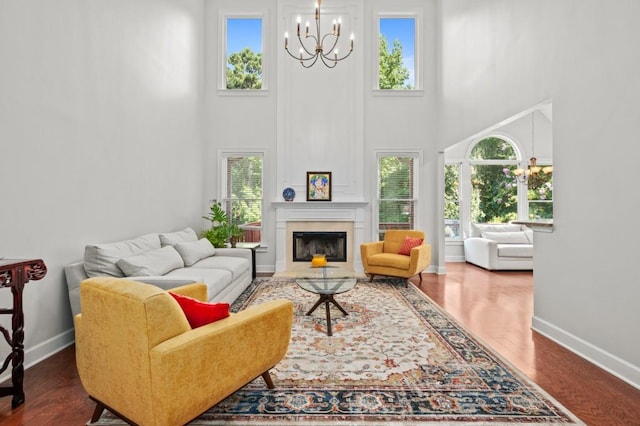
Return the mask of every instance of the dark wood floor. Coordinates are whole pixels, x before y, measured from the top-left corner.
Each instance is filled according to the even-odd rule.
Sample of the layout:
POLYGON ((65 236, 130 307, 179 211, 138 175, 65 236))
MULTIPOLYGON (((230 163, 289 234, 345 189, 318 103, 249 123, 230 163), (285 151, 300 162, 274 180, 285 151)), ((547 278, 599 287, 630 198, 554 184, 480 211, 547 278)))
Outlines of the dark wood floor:
MULTIPOLYGON (((593 426, 640 425, 640 391, 578 357, 560 346, 530 330, 533 305, 532 273, 528 272, 508 272, 492 273, 464 263, 449 263, 447 275, 424 274, 420 288, 479 337, 586 423, 593 426)), ((67 426, 84 425, 91 416, 94 406, 88 399, 81 386, 75 367, 74 347, 70 347, 27 370, 25 374, 26 403, 12 411, 9 397, 0 398, 0 426, 24 425, 35 426, 63 425, 67 426)), ((413 277, 412 282, 418 284, 418 279, 413 277)))

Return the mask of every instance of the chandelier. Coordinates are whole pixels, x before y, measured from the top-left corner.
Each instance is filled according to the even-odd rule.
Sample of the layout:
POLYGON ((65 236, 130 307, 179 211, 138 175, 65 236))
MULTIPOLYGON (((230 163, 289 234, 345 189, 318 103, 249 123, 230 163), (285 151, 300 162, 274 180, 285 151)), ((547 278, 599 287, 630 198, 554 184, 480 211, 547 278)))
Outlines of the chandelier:
MULTIPOLYGON (((529 164, 527 168, 517 168, 512 171, 518 181, 522 183, 527 183, 529 188, 534 189, 538 187, 542 180, 541 172, 546 175, 553 173, 553 166, 537 166, 537 157, 533 156, 529 159, 529 164)), ((535 111, 531 113, 532 147, 532 155, 535 151, 535 135, 534 131, 535 127, 534 123, 535 111)))
POLYGON ((310 24, 308 20, 305 25, 304 39, 301 35, 301 16, 297 17, 296 33, 300 46, 300 48, 297 56, 291 53, 288 44, 288 32, 285 32, 285 49, 290 56, 299 61, 303 67, 308 68, 312 67, 319 59, 329 68, 334 68, 338 62, 347 58, 353 52, 354 36, 352 32, 350 39, 350 50, 343 56, 339 58, 339 53, 336 47, 340 38, 341 32, 341 18, 333 19, 332 31, 322 36, 320 32, 321 26, 321 13, 320 9, 322 0, 318 0, 315 4, 315 35, 310 33, 310 24), (309 38, 313 42, 304 42, 309 38))

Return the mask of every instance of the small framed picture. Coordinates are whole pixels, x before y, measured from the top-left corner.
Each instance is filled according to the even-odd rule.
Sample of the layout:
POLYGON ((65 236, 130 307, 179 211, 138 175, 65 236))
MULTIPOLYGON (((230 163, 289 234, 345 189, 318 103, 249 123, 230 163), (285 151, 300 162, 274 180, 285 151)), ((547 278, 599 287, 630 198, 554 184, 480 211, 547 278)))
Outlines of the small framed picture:
POLYGON ((332 184, 331 177, 332 177, 331 172, 307 172, 307 201, 331 201, 332 184))

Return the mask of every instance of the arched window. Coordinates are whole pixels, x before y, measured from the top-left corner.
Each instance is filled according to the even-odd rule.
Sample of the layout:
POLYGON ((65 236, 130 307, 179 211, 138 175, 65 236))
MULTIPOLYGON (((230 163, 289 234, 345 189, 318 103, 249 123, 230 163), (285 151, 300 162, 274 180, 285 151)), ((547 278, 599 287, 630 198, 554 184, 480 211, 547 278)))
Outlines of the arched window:
POLYGON ((471 199, 470 200, 470 216, 471 222, 503 223, 518 219, 518 186, 512 171, 517 167, 518 157, 516 150, 510 142, 501 138, 493 136, 482 139, 473 146, 469 154, 471 199))

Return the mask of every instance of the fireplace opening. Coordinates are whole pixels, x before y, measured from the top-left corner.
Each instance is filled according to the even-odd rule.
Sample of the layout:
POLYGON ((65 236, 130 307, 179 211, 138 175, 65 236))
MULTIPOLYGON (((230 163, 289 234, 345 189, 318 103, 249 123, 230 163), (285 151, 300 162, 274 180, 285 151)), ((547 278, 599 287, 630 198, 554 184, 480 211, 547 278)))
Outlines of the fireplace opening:
POLYGON ((347 262, 347 232, 293 232, 293 262, 303 262, 310 261, 314 254, 324 254, 329 262, 347 262))

